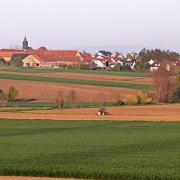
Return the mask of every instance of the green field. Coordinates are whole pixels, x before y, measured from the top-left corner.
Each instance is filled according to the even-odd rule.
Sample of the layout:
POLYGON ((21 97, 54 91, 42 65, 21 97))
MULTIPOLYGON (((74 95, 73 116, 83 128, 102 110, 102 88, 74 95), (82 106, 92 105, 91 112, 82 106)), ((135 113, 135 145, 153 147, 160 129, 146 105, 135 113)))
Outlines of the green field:
POLYGON ((52 73, 56 72, 63 73, 63 72, 76 73, 93 74, 105 75, 120 76, 124 76, 141 77, 147 77, 148 75, 147 73, 135 72, 119 72, 111 71, 95 70, 81 70, 75 69, 77 70, 67 69, 63 69, 65 70, 61 69, 60 70, 58 69, 29 69, 25 68, 9 67, 0 67, 0 71, 13 72, 31 73, 52 73))
POLYGON ((98 179, 121 180, 180 180, 180 123, 148 122, 135 122, 87 121, 65 121, 59 122, 55 121, 31 120, 6 120, 0 119, 0 175, 48 176, 53 177, 64 177, 87 178, 98 179))
MULTIPOLYGON (((16 101, 14 102, 8 102, 1 104, 2 107, 6 107, 6 109, 1 109, 0 107, 0 112, 20 112, 36 110, 51 110, 55 108, 57 108, 57 104, 52 102, 20 102, 16 101), (11 108, 7 108, 9 107, 13 107, 13 109, 11 108)), ((101 102, 65 102, 64 104, 64 108, 62 109, 70 109, 91 108, 98 108, 103 104, 101 102)), ((123 105, 116 103, 118 102, 105 102, 103 105, 105 107, 116 107, 121 106, 123 105)), ((148 105, 152 105, 154 104, 150 104, 148 105)), ((126 105, 125 103, 124 106, 126 105)))
POLYGON ((131 83, 125 82, 121 82, 103 81, 93 80, 85 79, 81 79, 65 78, 47 77, 40 76, 22 75, 16 74, 18 75, 12 74, 5 74, 1 73, 0 75, 0 79, 4 79, 19 80, 34 81, 51 82, 60 83, 71 84, 88 85, 96 86, 113 87, 118 87, 134 89, 147 90, 149 90, 151 86, 147 84, 131 83))

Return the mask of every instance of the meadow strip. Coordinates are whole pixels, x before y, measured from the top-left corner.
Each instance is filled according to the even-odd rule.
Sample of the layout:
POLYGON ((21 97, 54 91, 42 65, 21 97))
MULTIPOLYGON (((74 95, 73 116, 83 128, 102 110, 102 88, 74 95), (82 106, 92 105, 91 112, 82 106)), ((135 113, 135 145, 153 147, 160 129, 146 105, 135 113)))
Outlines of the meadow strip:
POLYGON ((1 66, 0 71, 13 72, 31 73, 57 73, 55 72, 62 73, 66 73, 64 72, 71 73, 75 73, 90 74, 105 75, 118 76, 122 76, 139 77, 148 77, 148 75, 147 73, 137 72, 119 72, 111 71, 95 70, 87 70, 71 69, 42 69, 36 68, 38 69, 29 68, 31 69, 26 68, 10 67, 2 67, 1 66))

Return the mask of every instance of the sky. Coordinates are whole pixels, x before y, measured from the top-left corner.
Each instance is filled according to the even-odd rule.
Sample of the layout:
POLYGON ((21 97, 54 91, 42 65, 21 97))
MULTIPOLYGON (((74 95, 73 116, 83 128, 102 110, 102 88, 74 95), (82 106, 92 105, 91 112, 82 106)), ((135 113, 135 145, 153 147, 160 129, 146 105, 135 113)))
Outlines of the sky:
POLYGON ((180 0, 0 0, 0 48, 7 48, 20 46, 23 39, 26 33, 30 46, 34 48, 45 46, 51 49, 81 49, 92 51, 90 50, 102 49, 123 51, 128 50, 133 51, 144 47, 151 48, 158 48, 174 50, 180 52, 180 0))

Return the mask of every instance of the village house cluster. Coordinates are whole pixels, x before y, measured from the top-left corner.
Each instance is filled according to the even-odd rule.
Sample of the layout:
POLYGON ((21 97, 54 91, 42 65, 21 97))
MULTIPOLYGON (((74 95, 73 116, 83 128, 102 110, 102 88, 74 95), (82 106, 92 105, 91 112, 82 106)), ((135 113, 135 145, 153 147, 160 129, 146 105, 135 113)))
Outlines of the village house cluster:
MULTIPOLYGON (((22 61, 22 65, 23 67, 34 68, 63 68, 69 65, 81 64, 89 66, 92 69, 111 69, 116 67, 117 65, 119 68, 119 70, 135 70, 136 68, 137 63, 140 61, 137 53, 130 53, 126 56, 118 52, 113 53, 108 51, 100 51, 94 55, 91 54, 84 51, 72 50, 50 50, 45 47, 41 47, 38 49, 34 49, 30 47, 26 37, 25 37, 22 43, 22 48, 21 50, 15 49, 0 49, 0 58, 3 58, 7 63, 12 62, 17 60, 17 59, 22 61)), ((156 61, 152 59, 150 59, 148 63, 149 65, 149 70, 152 71, 156 70, 160 66, 159 62, 156 61)))

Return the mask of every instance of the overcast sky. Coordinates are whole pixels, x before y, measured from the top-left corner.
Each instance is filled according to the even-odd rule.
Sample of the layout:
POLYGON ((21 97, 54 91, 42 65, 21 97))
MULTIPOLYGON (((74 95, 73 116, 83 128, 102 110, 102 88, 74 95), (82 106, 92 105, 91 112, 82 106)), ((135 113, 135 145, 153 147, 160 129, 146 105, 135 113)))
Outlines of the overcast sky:
POLYGON ((167 48, 180 51, 180 0, 0 0, 0 48, 6 48, 20 44, 26 33, 31 47, 36 48, 40 46, 45 46, 49 48, 61 49, 95 47, 120 47, 124 46, 129 47, 150 47, 167 48))

